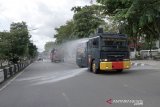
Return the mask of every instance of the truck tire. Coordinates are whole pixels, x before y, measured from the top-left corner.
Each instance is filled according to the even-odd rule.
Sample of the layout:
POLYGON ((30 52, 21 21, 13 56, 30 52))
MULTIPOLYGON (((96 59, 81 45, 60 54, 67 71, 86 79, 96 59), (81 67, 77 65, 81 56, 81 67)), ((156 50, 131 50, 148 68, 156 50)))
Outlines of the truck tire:
POLYGON ((92 61, 88 66, 88 71, 91 72, 92 72, 92 61))
POLYGON ((118 69, 117 72, 121 73, 123 70, 124 69, 118 69))
POLYGON ((96 64, 94 60, 92 63, 92 72, 96 74, 100 73, 98 72, 100 71, 96 68, 96 64))

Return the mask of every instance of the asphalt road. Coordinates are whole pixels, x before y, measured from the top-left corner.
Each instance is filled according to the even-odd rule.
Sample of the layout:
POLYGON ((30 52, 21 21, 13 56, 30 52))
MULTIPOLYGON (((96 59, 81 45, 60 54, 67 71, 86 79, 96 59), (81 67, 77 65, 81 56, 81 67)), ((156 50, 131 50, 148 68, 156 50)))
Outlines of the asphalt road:
POLYGON ((136 66, 129 70, 125 70, 124 72, 120 73, 112 72, 97 74, 89 73, 86 68, 78 68, 76 65, 68 63, 52 63, 45 61, 43 62, 35 62, 29 66, 16 77, 7 82, 5 85, 1 86, 0 91, 0 107, 142 107, 140 106, 147 107, 159 107, 160 103, 160 69, 150 66, 136 66), (115 102, 122 100, 128 100, 128 102, 115 102))

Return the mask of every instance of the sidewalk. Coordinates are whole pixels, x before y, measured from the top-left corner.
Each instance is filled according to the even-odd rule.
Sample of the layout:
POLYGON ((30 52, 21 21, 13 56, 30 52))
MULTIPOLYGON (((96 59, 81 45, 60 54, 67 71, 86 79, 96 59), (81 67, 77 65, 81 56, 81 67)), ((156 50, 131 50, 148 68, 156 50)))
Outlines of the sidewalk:
POLYGON ((160 69, 160 61, 152 60, 132 60, 132 62, 131 60, 132 64, 136 64, 134 63, 138 64, 151 65, 152 66, 159 67, 160 69))

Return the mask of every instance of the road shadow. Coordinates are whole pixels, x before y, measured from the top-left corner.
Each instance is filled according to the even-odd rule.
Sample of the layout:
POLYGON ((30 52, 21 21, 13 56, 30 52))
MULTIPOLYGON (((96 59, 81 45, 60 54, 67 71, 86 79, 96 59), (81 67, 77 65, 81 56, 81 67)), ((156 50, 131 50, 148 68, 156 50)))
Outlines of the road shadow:
MULTIPOLYGON (((125 70, 121 72, 113 71, 99 71, 99 73, 94 75, 126 75, 134 73, 136 73, 132 70, 125 70)), ((88 70, 88 69, 84 70, 89 73, 94 74, 94 73, 88 70)))
POLYGON ((155 73, 158 73, 160 71, 156 69, 137 69, 135 70, 131 69, 129 70, 125 70, 121 72, 111 71, 102 71, 97 75, 102 75, 106 76, 104 75, 109 76, 113 76, 116 75, 114 76, 120 75, 118 76, 125 75, 135 76, 140 75, 138 76, 143 75, 147 75, 155 73))
POLYGON ((133 73, 135 73, 128 70, 125 70, 121 72, 113 71, 101 71, 97 74, 102 75, 125 75, 133 73))

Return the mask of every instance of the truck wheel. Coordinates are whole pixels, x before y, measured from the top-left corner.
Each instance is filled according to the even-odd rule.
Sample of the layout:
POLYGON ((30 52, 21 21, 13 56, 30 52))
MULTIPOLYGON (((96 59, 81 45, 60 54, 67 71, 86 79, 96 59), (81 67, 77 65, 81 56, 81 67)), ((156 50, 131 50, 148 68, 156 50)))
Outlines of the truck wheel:
POLYGON ((123 71, 123 69, 118 69, 117 72, 119 72, 119 73, 123 71))
POLYGON ((96 65, 95 61, 93 61, 92 66, 92 71, 93 73, 98 74, 99 72, 97 68, 96 69, 96 65))
POLYGON ((92 72, 92 64, 89 64, 88 67, 88 71, 91 72, 92 72))

